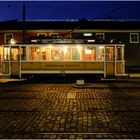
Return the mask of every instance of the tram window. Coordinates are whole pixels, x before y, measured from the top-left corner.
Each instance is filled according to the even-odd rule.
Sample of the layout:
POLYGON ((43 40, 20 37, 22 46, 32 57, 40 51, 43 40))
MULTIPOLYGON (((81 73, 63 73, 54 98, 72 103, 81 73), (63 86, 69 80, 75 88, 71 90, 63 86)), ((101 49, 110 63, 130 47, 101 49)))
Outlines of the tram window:
POLYGON ((60 47, 52 47, 51 52, 51 60, 62 60, 63 52, 62 48, 60 47))
POLYGON ((94 47, 86 47, 85 50, 85 59, 88 60, 96 60, 96 48, 94 47))
POLYGON ((83 52, 84 52, 82 48, 79 46, 80 47, 72 48, 72 60, 83 60, 84 57, 83 52))
POLYGON ((26 48, 27 47, 23 46, 21 48, 21 60, 26 60, 26 48))
POLYGON ((50 52, 50 48, 48 47, 41 47, 41 60, 50 60, 50 55, 51 57, 50 52))
POLYGON ((7 45, 5 48, 4 46, 3 53, 3 59, 6 60, 4 61, 9 60, 10 53, 10 49, 7 45))
POLYGON ((29 55, 29 60, 40 60, 40 48, 38 47, 32 46, 31 48, 30 46, 29 55))
POLYGON ((63 47, 64 53, 63 59, 66 60, 71 60, 71 48, 69 47, 65 46, 63 47))
POLYGON ((122 49, 119 47, 118 46, 116 56, 117 60, 122 60, 122 49))
POLYGON ((114 59, 114 48, 112 47, 107 47, 106 50, 106 59, 109 61, 113 61, 114 59))
POLYGON ((101 61, 105 60, 104 59, 104 47, 100 46, 99 49, 99 54, 98 59, 101 61))
POLYGON ((18 59, 19 54, 18 56, 19 52, 19 49, 15 47, 16 48, 11 48, 11 51, 12 57, 11 57, 13 61, 17 61, 18 59))

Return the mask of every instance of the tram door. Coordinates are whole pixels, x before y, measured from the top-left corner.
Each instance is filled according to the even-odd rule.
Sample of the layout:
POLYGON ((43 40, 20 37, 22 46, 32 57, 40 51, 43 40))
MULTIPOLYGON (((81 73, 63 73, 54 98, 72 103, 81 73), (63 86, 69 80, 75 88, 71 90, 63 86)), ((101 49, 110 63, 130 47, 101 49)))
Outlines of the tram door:
POLYGON ((20 78, 20 55, 18 54, 20 54, 19 50, 19 46, 11 46, 11 50, 10 55, 11 53, 11 60, 10 58, 11 63, 10 61, 10 67, 11 75, 14 76, 19 76, 20 78))
POLYGON ((105 52, 105 63, 106 71, 106 75, 109 76, 115 75, 115 47, 113 46, 106 46, 105 49, 106 49, 105 52))
POLYGON ((118 75, 124 75, 125 73, 125 66, 124 53, 124 45, 120 46, 116 46, 115 59, 115 74, 118 75))

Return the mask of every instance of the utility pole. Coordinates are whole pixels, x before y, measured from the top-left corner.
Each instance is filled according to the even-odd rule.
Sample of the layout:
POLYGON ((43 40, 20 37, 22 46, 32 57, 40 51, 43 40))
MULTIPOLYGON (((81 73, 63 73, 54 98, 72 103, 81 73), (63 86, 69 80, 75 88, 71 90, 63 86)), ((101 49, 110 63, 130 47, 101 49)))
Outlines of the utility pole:
POLYGON ((23 8, 22 6, 23 14, 22 12, 23 16, 22 19, 23 17, 23 25, 22 36, 22 40, 24 44, 25 42, 25 34, 26 26, 25 28, 26 18, 26 12, 25 5, 25 1, 23 1, 23 8))

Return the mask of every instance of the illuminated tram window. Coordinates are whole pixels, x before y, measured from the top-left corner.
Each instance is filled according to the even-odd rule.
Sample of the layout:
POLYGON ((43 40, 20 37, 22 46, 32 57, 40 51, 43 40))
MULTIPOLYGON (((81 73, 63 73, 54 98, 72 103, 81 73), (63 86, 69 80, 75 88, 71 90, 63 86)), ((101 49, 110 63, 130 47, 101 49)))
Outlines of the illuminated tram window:
POLYGON ((78 49, 77 48, 73 48, 72 51, 72 60, 80 60, 80 54, 78 49))
POLYGON ((15 47, 11 48, 11 54, 12 54, 11 58, 13 61, 17 61, 19 58, 18 59, 19 55, 19 49, 15 47))
POLYGON ((41 47, 41 60, 50 60, 51 58, 50 52, 51 53, 50 47, 41 47))
POLYGON ((30 46, 29 53, 29 60, 40 60, 40 48, 38 47, 32 46, 31 48, 30 46))
POLYGON ((104 59, 104 47, 100 46, 99 48, 99 52, 98 59, 101 61, 105 60, 104 59))
POLYGON ((51 50, 51 60, 62 60, 63 52, 62 48, 60 47, 52 47, 51 50))
POLYGON ((82 46, 78 45, 79 46, 72 47, 72 60, 84 60, 84 48, 82 46))
POLYGON ((107 47, 106 50, 106 56, 108 61, 113 61, 114 59, 114 47, 107 47))
POLYGON ((66 61, 71 60, 71 51, 72 51, 71 47, 65 46, 63 48, 64 55, 63 53, 63 60, 66 61))
POLYGON ((3 50, 3 58, 5 61, 9 60, 10 53, 10 49, 9 46, 5 46, 3 50))
POLYGON ((85 59, 88 60, 96 60, 96 48, 91 46, 92 47, 86 47, 85 50, 85 59))
MULTIPOLYGON (((34 60, 39 61, 37 60, 52 61, 81 61, 85 60, 90 61, 104 61, 104 50, 106 47, 106 60, 111 61, 115 60, 114 59, 114 47, 110 46, 105 47, 103 46, 88 46, 75 45, 71 46, 67 45, 56 45, 52 46, 31 46, 29 49, 29 60, 34 60)), ((21 49, 21 58, 22 60, 26 60, 26 47, 22 46, 21 49)), ((118 48, 117 51, 117 60, 121 60, 122 59, 122 55, 121 48, 118 48)), ((6 55, 6 48, 5 51, 5 59, 8 59, 6 55)), ((14 54, 18 54, 18 52, 14 52, 14 54)), ((14 58, 14 60, 17 60, 17 58, 14 58)))

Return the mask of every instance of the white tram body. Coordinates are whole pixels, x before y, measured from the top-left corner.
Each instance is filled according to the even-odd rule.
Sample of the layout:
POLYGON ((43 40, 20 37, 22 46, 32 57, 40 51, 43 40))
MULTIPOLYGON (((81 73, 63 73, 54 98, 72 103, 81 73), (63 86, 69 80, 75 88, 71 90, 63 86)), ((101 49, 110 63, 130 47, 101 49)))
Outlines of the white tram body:
POLYGON ((70 74, 90 74, 101 75, 105 78, 108 76, 120 76, 125 74, 125 70, 124 49, 125 44, 78 44, 74 43, 68 44, 56 43, 58 44, 31 44, 9 45, 4 45, 2 46, 3 50, 2 59, 2 73, 3 75, 14 76, 19 76, 20 78, 24 75, 47 74, 61 74, 65 75, 70 74))

